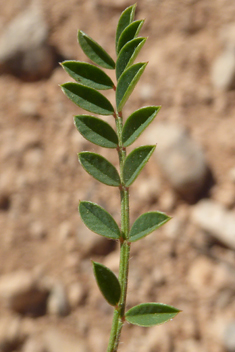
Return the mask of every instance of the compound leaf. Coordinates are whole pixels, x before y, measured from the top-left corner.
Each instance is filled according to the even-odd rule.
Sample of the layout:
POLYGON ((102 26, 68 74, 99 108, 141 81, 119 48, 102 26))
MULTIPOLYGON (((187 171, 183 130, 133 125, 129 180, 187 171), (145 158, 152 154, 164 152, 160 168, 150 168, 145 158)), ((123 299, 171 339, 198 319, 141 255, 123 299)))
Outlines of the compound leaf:
POLYGON ((116 49, 117 51, 117 47, 120 36, 124 29, 133 21, 135 13, 136 4, 135 4, 131 6, 130 6, 123 11, 119 19, 116 32, 116 49))
POLYGON ((99 92, 92 88, 77 83, 69 82, 61 85, 61 87, 66 96, 77 105, 87 111, 98 114, 103 115, 113 115, 114 111, 113 107, 107 98, 105 97, 99 92))
POLYGON ((120 236, 120 232, 119 228, 117 224, 111 215, 104 209, 98 205, 92 202, 86 201, 81 201, 79 204, 79 211, 81 218, 86 226, 92 231, 96 233, 109 239, 117 240, 120 236))
POLYGON ((138 34, 144 22, 144 20, 137 20, 133 22, 132 22, 124 29, 119 38, 117 45, 117 53, 119 53, 122 48, 126 43, 135 38, 138 34))
POLYGON ((83 51, 87 56, 89 58, 94 62, 104 68, 111 69, 115 69, 115 63, 111 57, 109 55, 99 44, 86 34, 83 31, 79 30, 78 33, 78 40, 81 47, 83 51))
POLYGON ((148 38, 140 37, 132 40, 126 43, 121 50, 118 56, 116 63, 116 74, 117 80, 118 80, 124 70, 132 64, 137 56, 142 47, 147 39, 148 38))
POLYGON ((118 144, 118 138, 116 133, 110 125, 104 121, 100 119, 93 116, 87 115, 78 115, 74 117, 74 122, 76 127, 83 137, 89 141, 93 143, 102 147, 109 148, 116 148, 118 144))
POLYGON ((124 71, 120 77, 117 85, 116 94, 116 103, 118 112, 121 111, 124 105, 135 87, 147 64, 148 63, 138 63, 131 66, 124 71))
POLYGON ((85 151, 78 154, 78 157, 81 164, 86 171, 92 176, 99 181, 105 184, 110 186, 114 186, 118 187, 120 184, 120 180, 119 175, 115 167, 106 159, 100 155, 98 154, 85 151))
POLYGON ((139 174, 147 162, 154 151, 156 147, 157 146, 150 145, 148 146, 142 146, 135 149, 128 155, 125 161, 123 169, 123 176, 125 184, 128 187, 132 184, 139 174))
POLYGON ((134 223, 131 228, 128 241, 133 242, 134 242, 148 235, 171 219, 170 217, 165 214, 161 212, 149 212, 142 214, 134 223))
POLYGON ((123 133, 122 138, 123 146, 126 147, 132 144, 139 136, 151 122, 152 122, 159 111, 160 110, 160 106, 147 106, 149 107, 144 107, 137 110, 129 116, 123 128, 123 133))
POLYGON ((95 262, 93 262, 93 268, 95 277, 98 285, 104 297, 110 305, 115 306, 117 305, 120 299, 121 293, 121 289, 120 284, 117 278, 113 272, 110 269, 103 265, 99 263, 95 262))
POLYGON ((91 64, 85 62, 77 61, 65 61, 61 63, 62 66, 70 76, 78 82, 82 83, 82 84, 95 89, 100 90, 105 90, 110 89, 114 87, 114 84, 107 74, 104 71, 97 67, 91 64))
POLYGON ((125 316, 127 321, 132 324, 141 326, 146 327, 150 327, 152 326, 161 324, 170 320, 174 318, 180 311, 174 307, 167 305, 159 303, 143 303, 132 308, 127 312, 125 316))

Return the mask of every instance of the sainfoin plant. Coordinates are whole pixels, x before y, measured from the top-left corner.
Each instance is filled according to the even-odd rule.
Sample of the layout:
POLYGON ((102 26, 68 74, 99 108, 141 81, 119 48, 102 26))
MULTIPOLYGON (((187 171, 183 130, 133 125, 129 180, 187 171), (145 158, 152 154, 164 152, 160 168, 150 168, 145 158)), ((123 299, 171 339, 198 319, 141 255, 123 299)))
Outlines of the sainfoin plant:
POLYGON ((105 50, 95 41, 82 31, 78 30, 78 41, 82 50, 95 65, 79 61, 62 61, 62 66, 65 70, 76 82, 69 82, 61 85, 62 90, 71 101, 88 112, 103 116, 109 116, 115 119, 116 131, 104 120, 89 114, 78 115, 74 117, 75 126, 84 138, 98 146, 106 148, 116 149, 119 157, 119 170, 109 161, 99 154, 86 151, 80 152, 78 156, 79 162, 86 171, 97 180, 109 186, 118 187, 120 191, 121 206, 121 221, 120 228, 114 219, 104 208, 90 201, 80 201, 79 212, 82 220, 88 228, 97 234, 120 243, 120 261, 118 278, 109 268, 97 262, 93 262, 94 273, 99 289, 109 304, 114 307, 113 320, 107 352, 117 351, 122 328, 125 322, 145 327, 161 324, 175 317, 181 310, 165 304, 152 302, 139 304, 126 311, 126 303, 130 248, 132 243, 141 239, 148 235, 170 220, 169 216, 161 212, 155 211, 147 212, 138 217, 132 225, 129 224, 129 188, 135 180, 155 150, 155 145, 148 145, 137 147, 127 154, 127 147, 133 144, 140 135, 154 119, 160 110, 160 106, 146 106, 135 111, 124 121, 123 108, 145 69, 147 62, 134 63, 137 56, 146 41, 145 37, 138 36, 144 20, 134 20, 136 4, 126 8, 122 13, 119 19, 116 31, 116 50, 117 58, 115 62, 105 50), (115 108, 111 102, 98 91, 112 89, 115 95, 116 103, 115 108), (116 85, 105 71, 97 66, 116 71, 116 85))

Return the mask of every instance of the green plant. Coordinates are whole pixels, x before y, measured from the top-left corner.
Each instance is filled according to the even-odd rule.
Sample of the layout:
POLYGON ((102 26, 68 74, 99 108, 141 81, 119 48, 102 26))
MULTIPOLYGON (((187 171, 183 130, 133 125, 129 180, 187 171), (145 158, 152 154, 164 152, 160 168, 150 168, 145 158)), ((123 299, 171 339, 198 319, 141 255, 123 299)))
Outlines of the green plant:
POLYGON ((122 111, 125 104, 142 74, 147 64, 146 62, 133 63, 147 38, 137 36, 143 24, 143 20, 134 20, 135 4, 123 10, 118 23, 116 33, 116 48, 117 58, 116 63, 102 47, 82 31, 78 31, 78 40, 82 49, 89 59, 103 68, 116 70, 117 86, 102 69, 89 63, 77 61, 63 61, 62 66, 77 83, 69 82, 61 85, 63 91, 67 97, 80 107, 89 112, 105 116, 112 115, 116 123, 116 131, 105 121, 91 115, 81 115, 75 116, 74 121, 79 132, 89 141, 101 147, 117 149, 119 159, 119 171, 106 159, 98 154, 85 151, 78 154, 79 161, 85 170, 97 180, 107 185, 119 188, 121 199, 121 224, 120 228, 110 214, 100 206, 90 201, 81 201, 79 205, 80 216, 87 227, 94 232, 109 239, 120 241, 120 259, 119 278, 109 269, 100 263, 93 262, 94 273, 98 285, 104 297, 110 305, 114 306, 114 313, 112 327, 107 352, 117 351, 121 330, 125 321, 137 325, 146 327, 160 324, 169 320, 178 314, 179 310, 171 306, 159 303, 143 303, 132 308, 126 312, 126 301, 130 247, 132 243, 146 236, 167 222, 171 218, 164 213, 153 211, 142 214, 130 228, 129 223, 129 188, 137 177, 155 150, 155 145, 150 145, 138 147, 133 150, 127 155, 126 148, 131 145, 154 119, 160 108, 159 106, 149 106, 141 108, 132 113, 124 123, 122 111), (97 90, 113 89, 116 97, 116 110, 108 99, 97 90))

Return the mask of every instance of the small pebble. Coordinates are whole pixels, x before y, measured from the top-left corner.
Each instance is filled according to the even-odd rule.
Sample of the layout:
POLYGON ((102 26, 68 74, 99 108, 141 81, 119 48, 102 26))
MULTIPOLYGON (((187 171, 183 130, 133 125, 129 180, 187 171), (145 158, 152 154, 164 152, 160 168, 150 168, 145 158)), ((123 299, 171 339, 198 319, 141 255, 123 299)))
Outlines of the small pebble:
POLYGON ((227 351, 230 352, 235 352, 235 321, 231 321, 227 326, 224 333, 224 345, 227 351))

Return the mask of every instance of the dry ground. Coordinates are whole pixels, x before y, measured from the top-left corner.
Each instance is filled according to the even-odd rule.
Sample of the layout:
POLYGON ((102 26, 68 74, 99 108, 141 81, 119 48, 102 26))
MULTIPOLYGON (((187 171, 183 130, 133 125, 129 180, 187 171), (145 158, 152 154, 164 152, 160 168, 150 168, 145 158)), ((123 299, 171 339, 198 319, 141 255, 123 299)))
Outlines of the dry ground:
MULTIPOLYGON (((68 289, 75 282, 81 282, 84 298, 64 317, 55 317, 47 314, 36 319, 29 318, 39 331, 52 327, 77 335, 88 344, 91 351, 101 352, 106 348, 112 315, 112 311, 103 300, 94 282, 91 270, 90 259, 100 261, 117 270, 118 248, 99 240, 82 225, 77 212, 77 206, 80 199, 92 200, 106 208, 119 220, 119 196, 116 190, 100 184, 84 173, 77 161, 77 151, 95 149, 78 134, 73 124, 72 116, 81 112, 62 93, 58 86, 69 78, 58 65, 48 79, 28 82, 7 74, 0 75, 0 149, 1 174, 0 227, 0 275, 6 274, 20 269, 36 270, 61 282, 68 289)), ((132 351, 223 352, 223 330, 235 315, 235 291, 225 279, 225 271, 234 272, 235 252, 215 242, 203 232, 194 227, 190 220, 190 210, 192 206, 175 194, 163 177, 153 157, 131 191, 131 216, 132 220, 144 211, 155 209, 168 212, 173 218, 172 223, 138 243, 133 244, 130 268, 130 288, 128 299, 128 306, 146 301, 159 301, 179 307, 184 311, 173 321, 159 328, 149 329, 127 326, 123 329, 121 351, 132 351), (154 190, 148 189, 156 182, 154 190)), ((188 1, 138 0, 136 18, 147 18, 141 34, 150 37, 140 55, 140 59, 149 61, 149 65, 126 107, 125 114, 144 105, 163 105, 156 120, 175 122, 187 127, 195 141, 202 146, 214 178, 214 184, 209 193, 210 198, 218 200, 234 210, 234 203, 226 203, 227 195, 235 191, 230 177, 230 170, 234 167, 235 145, 235 91, 218 91, 211 84, 210 75, 212 62, 221 50, 220 33, 224 26, 235 21, 235 0, 202 0, 188 1)), ((128 1, 82 0, 41 0, 42 9, 50 29, 49 41, 64 59, 85 59, 77 44, 76 35, 78 28, 83 30, 105 47, 114 58, 115 27, 119 16, 128 1)), ((2 0, 0 19, 1 29, 30 2, 24 0, 2 0)), ((117 161, 115 151, 96 149, 111 160, 117 161)), ((7 314, 7 309, 2 306, 1 315, 7 314)))

